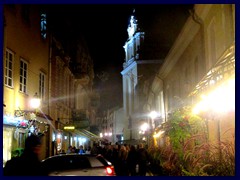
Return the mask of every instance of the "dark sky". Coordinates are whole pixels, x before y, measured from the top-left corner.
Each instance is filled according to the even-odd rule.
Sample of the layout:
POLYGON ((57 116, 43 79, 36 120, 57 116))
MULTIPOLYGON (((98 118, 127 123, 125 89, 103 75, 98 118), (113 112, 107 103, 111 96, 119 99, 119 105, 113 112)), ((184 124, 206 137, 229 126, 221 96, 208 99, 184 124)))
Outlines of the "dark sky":
POLYGON ((77 34, 83 34, 89 48, 89 51, 94 62, 95 76, 95 88, 101 92, 106 107, 111 107, 122 104, 122 78, 120 73, 122 70, 122 65, 125 57, 123 47, 128 37, 127 32, 127 28, 130 16, 135 8, 135 10, 139 25, 143 29, 142 30, 155 35, 159 42, 159 51, 163 50, 162 55, 165 56, 178 34, 186 19, 189 15, 188 10, 193 6, 189 5, 164 5, 158 4, 130 5, 118 4, 120 5, 100 4, 86 5, 82 4, 68 5, 67 4, 61 5, 56 4, 51 6, 51 10, 55 19, 54 22, 54 26, 58 28, 57 32, 63 41, 77 34), (110 75, 106 82, 99 81, 96 75, 103 71, 106 72, 110 75))

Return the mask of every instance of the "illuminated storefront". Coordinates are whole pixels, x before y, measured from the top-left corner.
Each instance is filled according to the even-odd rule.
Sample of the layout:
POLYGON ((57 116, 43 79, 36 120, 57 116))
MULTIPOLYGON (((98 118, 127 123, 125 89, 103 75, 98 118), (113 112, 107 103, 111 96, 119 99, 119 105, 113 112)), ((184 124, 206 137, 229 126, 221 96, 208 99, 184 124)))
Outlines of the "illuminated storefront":
POLYGON ((42 139, 43 150, 41 155, 40 156, 41 160, 42 159, 49 155, 46 149, 49 148, 49 141, 48 143, 49 136, 48 134, 49 126, 51 123, 52 119, 48 116, 44 114, 44 116, 48 117, 48 119, 43 118, 43 114, 37 114, 37 116, 32 114, 27 113, 27 115, 25 116, 18 117, 14 116, 6 115, 3 116, 3 163, 5 164, 7 160, 11 159, 12 153, 12 151, 18 148, 24 148, 25 144, 25 140, 27 136, 28 136, 30 132, 33 133, 34 131, 39 135, 44 135, 42 139), (33 116, 34 115, 34 120, 28 120, 29 116, 33 116))

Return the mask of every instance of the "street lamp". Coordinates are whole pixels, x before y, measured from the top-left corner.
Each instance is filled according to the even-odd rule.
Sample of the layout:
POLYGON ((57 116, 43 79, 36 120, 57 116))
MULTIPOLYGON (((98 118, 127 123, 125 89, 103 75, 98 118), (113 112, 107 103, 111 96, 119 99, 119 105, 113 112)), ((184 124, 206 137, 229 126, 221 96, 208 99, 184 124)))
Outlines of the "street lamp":
POLYGON ((41 101, 36 92, 35 94, 31 100, 30 101, 30 106, 35 109, 39 108, 41 103, 41 101))
POLYGON ((151 127, 150 125, 151 129, 152 131, 155 126, 154 125, 154 120, 158 115, 159 114, 155 111, 151 111, 149 115, 151 119, 151 127))
MULTIPOLYGON (((32 112, 27 110, 23 110, 19 109, 20 110, 15 110, 15 117, 22 117, 22 116, 26 118, 29 122, 27 124, 27 128, 29 135, 32 134, 38 134, 39 131, 38 126, 36 123, 36 114, 37 112, 32 112)), ((40 106, 41 102, 40 97, 39 99, 37 93, 35 93, 35 94, 32 99, 31 99, 29 103, 30 103, 30 107, 35 109, 35 111, 37 111, 37 110, 40 106)), ((46 125, 45 128, 44 132, 47 131, 48 127, 46 125)))
MULTIPOLYGON (((220 160, 222 159, 221 144, 221 116, 222 116, 228 112, 235 111, 235 77, 229 79, 218 86, 210 92, 207 94, 201 97, 202 98, 200 102, 193 108, 193 113, 195 114, 204 113, 208 116, 210 111, 211 113, 210 115, 214 116, 216 115, 217 116, 216 120, 217 125, 216 130, 217 128, 217 138, 216 136, 219 146, 219 156, 220 160)), ((207 125, 207 131, 208 129, 208 123, 207 125)))
POLYGON ((144 131, 143 132, 147 131, 148 128, 149 130, 149 124, 147 123, 145 123, 140 126, 140 130, 144 131))
POLYGON ((149 137, 148 135, 149 139, 148 142, 149 140, 149 144, 153 144, 151 142, 153 139, 153 131, 155 127, 155 123, 154 120, 157 116, 158 118, 158 113, 155 111, 151 111, 149 115, 150 119, 151 117, 151 122, 149 123, 150 125, 149 137))
MULTIPOLYGON (((139 130, 140 138, 142 138, 142 140, 146 140, 145 135, 145 131, 146 133, 149 129, 149 123, 145 123, 147 122, 143 123, 140 127, 140 132, 139 130)), ((149 140, 149 139, 150 138, 146 139, 149 140)), ((149 132, 148 133, 149 135, 149 132)))

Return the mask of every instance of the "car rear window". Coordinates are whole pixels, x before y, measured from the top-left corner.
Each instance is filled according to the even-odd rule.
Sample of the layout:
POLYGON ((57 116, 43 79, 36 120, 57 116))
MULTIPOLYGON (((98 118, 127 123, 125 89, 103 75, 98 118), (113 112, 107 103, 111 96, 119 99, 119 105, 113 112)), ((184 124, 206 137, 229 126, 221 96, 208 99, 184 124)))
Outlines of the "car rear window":
POLYGON ((97 156, 97 158, 104 166, 108 166, 109 165, 107 160, 105 159, 101 156, 97 156))
POLYGON ((83 169, 91 167, 91 166, 88 159, 86 157, 82 156, 58 156, 54 157, 47 159, 43 162, 44 167, 49 171, 63 170, 74 169, 83 169))
POLYGON ((90 160, 91 167, 101 167, 105 166, 100 160, 95 157, 89 157, 89 162, 90 160))

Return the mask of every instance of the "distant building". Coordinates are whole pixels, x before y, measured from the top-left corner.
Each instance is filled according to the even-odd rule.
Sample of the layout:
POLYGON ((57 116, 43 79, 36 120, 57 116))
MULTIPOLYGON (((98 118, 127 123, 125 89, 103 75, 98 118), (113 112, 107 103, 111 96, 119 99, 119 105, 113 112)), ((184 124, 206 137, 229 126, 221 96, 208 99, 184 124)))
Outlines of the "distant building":
POLYGON ((123 122, 124 116, 123 108, 115 107, 114 107, 103 112, 102 116, 98 119, 100 130, 101 135, 104 140, 106 140, 105 142, 109 143, 114 144, 119 141, 122 140, 123 136, 124 126, 123 122))

